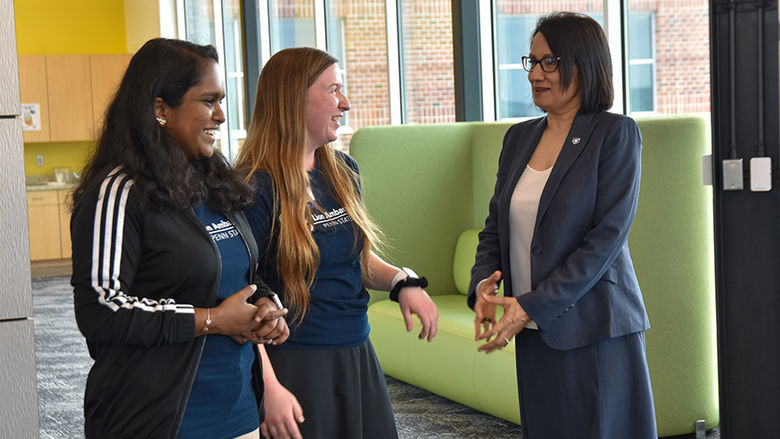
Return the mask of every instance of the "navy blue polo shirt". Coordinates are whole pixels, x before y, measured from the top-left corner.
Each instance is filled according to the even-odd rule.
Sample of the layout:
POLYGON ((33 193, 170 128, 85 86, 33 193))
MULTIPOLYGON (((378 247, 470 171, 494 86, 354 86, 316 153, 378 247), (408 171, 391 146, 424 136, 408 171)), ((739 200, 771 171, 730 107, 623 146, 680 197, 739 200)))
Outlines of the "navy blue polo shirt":
MULTIPOLYGON (((252 365, 255 359, 252 343, 238 344, 229 337, 216 334, 207 334, 204 347, 179 433, 179 438, 233 438, 259 428, 259 411, 252 383, 252 365)), ((222 269, 216 304, 249 285, 249 268, 250 260, 247 248, 235 226, 223 215, 203 204, 194 211, 219 249, 222 269)))
MULTIPOLYGON (((312 235, 320 253, 320 262, 310 291, 311 297, 309 308, 301 323, 294 321, 295 312, 292 308, 287 317, 291 335, 285 344, 268 348, 279 349, 311 349, 349 347, 361 344, 369 337, 369 326, 366 312, 369 296, 363 285, 360 253, 362 249, 362 236, 356 237, 352 219, 334 198, 326 176, 317 167, 309 173, 310 186, 316 202, 310 213, 313 220, 312 235)), ((262 254, 260 258, 260 275, 273 290, 280 293, 284 302, 283 285, 276 271, 276 239, 270 236, 273 205, 272 183, 266 173, 258 172, 254 178, 257 190, 255 203, 245 211, 262 254)), ((339 152, 341 158, 357 172, 357 165, 351 158, 339 152)))

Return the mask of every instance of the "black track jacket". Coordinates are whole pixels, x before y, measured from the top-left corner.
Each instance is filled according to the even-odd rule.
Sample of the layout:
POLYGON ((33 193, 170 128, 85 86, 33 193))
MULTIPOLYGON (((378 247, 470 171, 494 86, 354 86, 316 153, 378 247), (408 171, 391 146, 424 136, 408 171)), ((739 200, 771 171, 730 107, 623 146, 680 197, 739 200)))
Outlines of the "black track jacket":
MULTIPOLYGON (((204 344, 204 337, 195 337, 194 307, 214 307, 221 270, 221 262, 218 248, 191 209, 141 212, 130 179, 117 168, 108 175, 98 189, 85 193, 72 215, 73 274, 71 281, 74 291, 75 314, 79 329, 86 338, 89 352, 94 361, 87 380, 84 404, 86 438, 173 438, 177 435, 204 344)), ((268 288, 254 273, 259 253, 244 214, 240 213, 224 213, 239 231, 250 255, 250 282, 258 284, 258 291, 250 302, 268 294, 268 288)), ((256 349, 253 370, 261 423, 263 419, 261 363, 256 349)))

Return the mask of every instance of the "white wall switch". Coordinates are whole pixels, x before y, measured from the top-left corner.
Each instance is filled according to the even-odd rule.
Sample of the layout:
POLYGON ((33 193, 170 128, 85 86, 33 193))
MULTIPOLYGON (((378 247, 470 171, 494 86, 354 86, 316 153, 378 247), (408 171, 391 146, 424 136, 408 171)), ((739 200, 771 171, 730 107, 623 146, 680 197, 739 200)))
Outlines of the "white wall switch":
POLYGON ((763 192, 770 191, 772 187, 771 164, 771 157, 754 157, 750 159, 750 187, 751 191, 758 191, 763 192))

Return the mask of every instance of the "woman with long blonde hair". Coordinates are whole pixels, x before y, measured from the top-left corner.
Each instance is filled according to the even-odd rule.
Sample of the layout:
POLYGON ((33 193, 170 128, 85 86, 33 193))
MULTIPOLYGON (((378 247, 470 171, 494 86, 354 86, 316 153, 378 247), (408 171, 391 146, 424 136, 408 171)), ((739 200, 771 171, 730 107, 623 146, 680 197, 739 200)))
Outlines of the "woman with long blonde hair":
POLYGON ((265 64, 259 79, 256 102, 248 136, 235 164, 256 190, 255 202, 246 212, 262 255, 259 273, 289 309, 290 338, 284 346, 268 346, 264 374, 267 417, 261 429, 266 437, 347 438, 397 438, 393 414, 381 369, 368 338, 369 328, 366 311, 369 298, 366 288, 391 291, 391 297, 399 302, 409 332, 413 327, 412 313, 419 316, 423 327, 418 338, 432 340, 437 330, 438 310, 423 288, 428 284, 411 271, 387 264, 370 249, 378 243, 378 230, 366 214, 362 201, 358 167, 353 159, 333 147, 340 120, 351 105, 342 90, 343 83, 336 59, 326 52, 311 48, 293 48, 280 51, 265 64))

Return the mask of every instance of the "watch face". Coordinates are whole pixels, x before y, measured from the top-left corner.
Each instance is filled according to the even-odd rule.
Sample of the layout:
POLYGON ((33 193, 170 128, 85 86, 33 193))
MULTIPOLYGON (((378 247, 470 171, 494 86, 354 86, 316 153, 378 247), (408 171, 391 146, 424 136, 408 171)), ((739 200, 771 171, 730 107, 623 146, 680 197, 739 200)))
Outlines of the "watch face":
POLYGON ((411 269, 407 267, 402 267, 402 270, 406 273, 408 277, 414 278, 418 278, 419 276, 411 269))
POLYGON ((279 309, 285 308, 284 307, 279 298, 277 294, 273 292, 271 292, 271 296, 270 296, 272 300, 277 307, 279 309))

